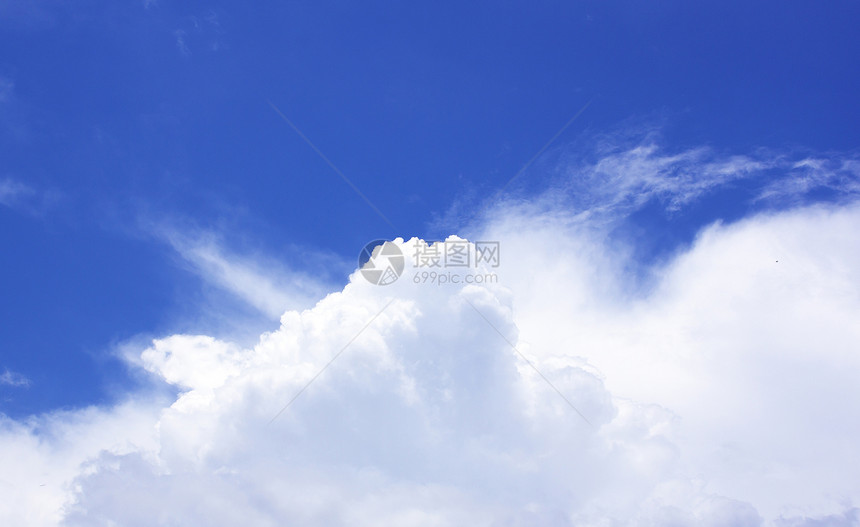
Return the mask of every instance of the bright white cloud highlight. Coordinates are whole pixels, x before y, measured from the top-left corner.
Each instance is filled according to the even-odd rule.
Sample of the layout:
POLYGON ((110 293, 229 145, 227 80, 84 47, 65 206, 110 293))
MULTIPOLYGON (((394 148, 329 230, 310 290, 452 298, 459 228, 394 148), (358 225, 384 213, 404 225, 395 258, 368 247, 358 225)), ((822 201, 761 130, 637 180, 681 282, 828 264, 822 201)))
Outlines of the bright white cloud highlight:
POLYGON ((598 233, 577 222, 544 221, 541 228, 520 236, 521 220, 502 214, 494 231, 525 256, 507 261, 501 281, 515 291, 530 291, 518 296, 517 325, 525 348, 538 356, 538 363, 548 369, 574 355, 599 371, 608 390, 619 399, 655 404, 673 414, 672 442, 684 473, 714 494, 750 501, 765 518, 773 519, 783 515, 815 515, 839 509, 844 501, 850 504, 860 490, 852 475, 859 469, 851 438, 860 434, 860 411, 846 403, 860 395, 851 373, 860 368, 860 302, 860 269, 851 262, 860 261, 860 243, 854 234, 860 221, 860 208, 854 205, 843 208, 813 207, 754 217, 732 225, 714 225, 702 232, 692 248, 666 265, 644 295, 628 295, 643 288, 624 277, 624 251, 603 246, 598 233), (552 255, 529 247, 553 247, 552 255))

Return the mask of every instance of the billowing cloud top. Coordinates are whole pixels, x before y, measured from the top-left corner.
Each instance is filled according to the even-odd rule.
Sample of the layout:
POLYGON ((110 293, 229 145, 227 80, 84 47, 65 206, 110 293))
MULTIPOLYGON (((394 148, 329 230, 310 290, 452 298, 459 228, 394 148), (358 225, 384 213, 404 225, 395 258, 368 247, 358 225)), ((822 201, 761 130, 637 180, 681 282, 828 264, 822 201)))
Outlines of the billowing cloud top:
POLYGON ((410 261, 421 240, 395 241, 407 257, 407 271, 392 285, 374 286, 356 270, 343 290, 329 294, 310 309, 285 312, 278 327, 248 347, 202 335, 171 335, 129 355, 130 363, 176 391, 175 397, 155 388, 116 405, 0 422, 0 516, 4 525, 488 525, 857 525, 860 463, 855 444, 860 432, 859 388, 855 376, 860 366, 860 238, 860 206, 849 204, 798 207, 707 227, 694 242, 646 276, 632 271, 629 252, 607 238, 605 231, 558 207, 497 207, 474 238, 500 242, 500 267, 476 270, 499 278, 478 283, 427 283, 410 261))
MULTIPOLYGON (((667 157, 652 148, 636 147, 580 171, 592 192, 564 202, 551 198, 495 205, 471 238, 499 242, 499 266, 435 270, 450 277, 442 285, 412 259, 427 248, 421 239, 395 240, 407 262, 403 275, 391 285, 374 285, 357 269, 345 287, 307 309, 284 312, 278 327, 247 346, 203 335, 171 335, 125 354, 130 366, 151 377, 151 385, 115 405, 57 412, 20 421, 0 419, 0 523, 7 525, 509 525, 732 525, 857 525, 860 463, 855 444, 860 434, 856 373, 860 368, 860 238, 860 205, 848 199, 825 205, 798 205, 704 228, 690 245, 643 273, 602 213, 659 198, 673 211, 715 186, 783 164, 745 158, 717 159, 702 150, 667 157)), ((267 312, 287 302, 247 265, 230 264, 222 252, 191 252, 197 260, 216 266, 218 279, 267 312)), ((788 165, 818 185, 842 185, 846 168, 810 161, 788 165)), ((784 183, 765 187, 767 196, 797 194, 784 183)), ((468 245, 474 258, 475 245, 453 236, 448 242, 468 245)))

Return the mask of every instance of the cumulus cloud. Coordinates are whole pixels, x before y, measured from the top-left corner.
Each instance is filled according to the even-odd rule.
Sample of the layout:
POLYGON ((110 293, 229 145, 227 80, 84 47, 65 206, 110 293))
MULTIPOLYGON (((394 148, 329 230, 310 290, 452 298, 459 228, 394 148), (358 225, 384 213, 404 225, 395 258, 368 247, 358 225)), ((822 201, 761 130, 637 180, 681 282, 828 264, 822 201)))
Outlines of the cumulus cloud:
POLYGON ((860 219, 860 209, 854 205, 842 208, 812 207, 752 217, 731 225, 714 224, 702 232, 692 247, 660 270, 657 281, 642 294, 628 294, 643 288, 629 282, 638 278, 625 273, 624 251, 601 245, 601 234, 575 222, 545 221, 541 229, 520 237, 521 221, 500 215, 497 223, 501 239, 521 240, 512 251, 532 256, 513 259, 500 280, 514 290, 531 292, 518 298, 520 337, 546 367, 570 353, 599 370, 609 391, 617 397, 659 405, 677 417, 680 435, 672 440, 691 476, 701 474, 711 492, 752 501, 765 518, 775 518, 788 505, 825 511, 830 500, 854 497, 860 490, 850 481, 855 470, 851 436, 860 433, 860 414, 844 406, 859 395, 849 372, 860 366, 860 332, 852 321, 860 314, 860 273, 854 263, 860 256, 860 245, 853 234, 860 219), (528 249, 553 243, 553 255, 528 249))
MULTIPOLYGON (((170 386, 176 396, 145 396, 120 405, 36 416, 26 422, 2 421, 3 487, 15 490, 0 510, 4 524, 53 525, 232 525, 240 522, 258 525, 677 525, 856 525, 859 465, 854 444, 860 432, 857 383, 860 304, 860 242, 855 235, 860 212, 857 202, 799 206, 705 227, 691 245, 646 275, 632 271, 631 251, 608 236, 606 226, 548 198, 525 205, 499 204, 474 231, 474 239, 500 241, 500 266, 475 271, 498 273, 498 282, 438 285, 413 279, 420 270, 410 267, 394 285, 375 286, 354 272, 347 285, 308 308, 284 311, 277 326, 249 347, 203 335, 173 335, 158 339, 128 359, 158 386, 170 386)), ((667 207, 682 206, 708 185, 678 171, 675 184, 654 175, 685 161, 639 150, 605 162, 591 175, 610 179, 620 161, 645 168, 628 182, 614 181, 618 206, 644 192, 666 197, 667 207)), ((716 179, 750 166, 750 159, 704 161, 690 153, 716 179)), ((397 240, 409 263, 420 240, 397 240)), ((228 266, 223 269, 225 284, 243 274, 228 266)), ((191 243, 188 259, 207 263, 191 243)))
POLYGON ((74 491, 73 483, 78 478, 97 469, 95 463, 105 451, 120 454, 155 450, 156 438, 154 424, 165 401, 154 403, 124 403, 105 409, 92 408, 55 412, 21 421, 14 421, 0 414, 0 481, 0 523, 11 526, 38 525, 60 525, 65 515, 64 509, 74 491))

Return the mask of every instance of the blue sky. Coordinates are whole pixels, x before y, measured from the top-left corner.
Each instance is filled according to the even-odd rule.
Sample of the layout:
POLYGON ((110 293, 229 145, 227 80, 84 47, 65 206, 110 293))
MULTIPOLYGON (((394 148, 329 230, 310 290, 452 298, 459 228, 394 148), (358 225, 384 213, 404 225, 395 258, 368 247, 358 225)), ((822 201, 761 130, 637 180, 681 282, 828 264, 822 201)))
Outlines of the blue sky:
MULTIPOLYGON (((105 409, 152 384, 132 357, 166 335, 206 334, 245 347, 276 326, 284 310, 306 308, 348 283, 358 251, 370 240, 519 232, 506 218, 521 218, 523 233, 545 220, 563 225, 584 221, 601 236, 571 235, 596 262, 605 253, 626 298, 661 290, 662 280, 683 268, 697 236, 734 237, 731 225, 777 215, 811 207, 851 207, 860 191, 860 38, 860 4, 854 1, 710 2, 579 1, 575 2, 265 2, 259 4, 149 0, 130 2, 7 0, 0 4, 0 345, 0 413, 14 420, 92 405, 105 409), (383 218, 341 178, 341 173, 383 214, 383 218)), ((523 308, 522 331, 529 332, 529 308, 523 308)), ((576 254, 570 242, 558 254, 576 254)), ((160 371, 146 359, 146 372, 160 371)), ((780 260, 779 249, 765 257, 780 260)))
MULTIPOLYGON (((586 110, 512 187, 545 184, 543 171, 562 148, 588 158, 595 137, 622 130, 633 135, 656 130, 668 151, 706 145, 720 152, 747 154, 765 148, 788 153, 855 151, 859 140, 860 41, 853 35, 860 13, 856 2, 719 2, 550 2, 536 7, 529 3, 278 3, 250 8, 238 3, 146 2, 114 4, 10 1, 0 8, 0 76, 3 80, 1 176, 29 189, 2 209, 2 354, 4 367, 24 374, 41 388, 7 393, 3 411, 13 415, 102 400, 117 366, 104 359, 104 350, 135 335, 173 329, 189 295, 199 294, 200 280, 176 263, 169 249, 140 224, 158 222, 215 232, 239 252, 262 252, 296 265, 296 246, 332 253, 346 260, 368 239, 400 235, 436 238, 449 234, 434 227, 456 200, 465 211, 503 186, 587 103, 586 110), (273 110, 271 100, 398 228, 385 224, 273 110)), ((658 251, 687 240, 704 222, 741 213, 729 193, 675 222, 647 212, 638 224, 658 223, 644 235, 658 251)))

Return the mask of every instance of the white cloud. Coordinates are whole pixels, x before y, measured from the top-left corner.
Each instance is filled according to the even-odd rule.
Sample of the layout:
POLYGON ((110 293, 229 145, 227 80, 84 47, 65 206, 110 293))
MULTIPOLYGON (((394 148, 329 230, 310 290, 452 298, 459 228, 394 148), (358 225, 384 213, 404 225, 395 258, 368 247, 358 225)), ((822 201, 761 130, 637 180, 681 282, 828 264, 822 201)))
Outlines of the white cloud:
POLYGON ((702 474, 710 491, 751 501, 765 518, 773 518, 793 507, 823 513, 838 500, 855 498, 860 490, 850 475, 859 471, 850 438, 860 433, 860 412, 845 407, 845 401, 857 399, 860 393, 849 373, 860 366, 855 342, 860 342, 860 330, 854 322, 860 315, 860 271, 852 262, 860 261, 860 244, 854 234, 860 221, 860 208, 854 205, 841 208, 809 207, 777 214, 756 216, 732 225, 713 225, 701 234, 693 247, 665 266, 645 296, 627 293, 644 289, 625 270, 624 252, 603 245, 601 235, 575 223, 565 228, 562 221, 542 221, 540 230, 522 232, 522 220, 502 213, 493 233, 507 241, 508 252, 531 255, 507 260, 501 280, 513 290, 531 292, 518 297, 520 337, 546 367, 573 354, 602 372, 607 389, 617 397, 656 404, 677 416, 680 434, 672 439, 689 474, 702 474), (534 247, 554 246, 552 254, 534 247))
MULTIPOLYGON (((692 245, 642 279, 626 248, 608 240, 607 228, 550 201, 494 209, 475 236, 501 242, 500 284, 481 286, 415 284, 408 273, 392 286, 374 286, 355 273, 346 287, 307 309, 285 311, 278 326, 249 348, 203 335, 175 335, 156 340, 133 357, 132 363, 180 392, 166 403, 153 397, 112 407, 38 416, 23 424, 6 419, 0 429, 1 485, 15 492, 0 499, 0 523, 37 525, 301 524, 306 525, 553 525, 660 526, 671 525, 856 525, 860 464, 853 447, 860 432, 857 383, 860 304, 860 243, 855 234, 860 218, 859 204, 799 207, 706 227, 692 245), (592 424, 587 424, 506 342, 507 338, 592 424)), ((756 161, 706 159, 701 152, 667 157, 645 149, 608 160, 591 174, 613 180, 604 193, 622 211, 642 193, 665 198, 668 207, 679 206, 756 161), (637 174, 613 179, 627 165, 640 168, 637 174), (706 176, 703 183, 691 174, 697 162, 706 176)), ((257 266, 239 265, 214 241, 176 238, 173 246, 207 278, 273 312, 282 300, 261 300, 274 282, 257 266)), ((415 239, 401 244, 410 256, 415 239)))
POLYGON ((60 193, 52 189, 46 190, 39 190, 25 183, 10 177, 6 177, 0 180, 0 204, 14 210, 38 217, 43 215, 60 200, 60 193))
POLYGON ((87 408, 69 412, 58 412, 17 422, 0 414, 0 466, 4 467, 0 475, 0 523, 11 526, 38 525, 59 525, 64 515, 64 507, 74 492, 73 481, 77 478, 94 471, 101 452, 127 453, 154 450, 156 443, 155 423, 162 405, 150 403, 144 404, 125 403, 106 409, 87 408))
POLYGON ((191 56, 191 52, 186 41, 186 32, 183 30, 175 30, 174 35, 177 47, 179 50, 182 56, 186 57, 186 58, 191 56))
POLYGON ((611 210, 615 213, 623 206, 637 208, 651 199, 665 200, 668 210, 677 210, 714 188, 764 169, 767 164, 745 156, 718 158, 706 148, 696 148, 676 154, 664 154, 655 143, 646 143, 627 150, 607 155, 591 166, 574 166, 568 169, 573 187, 578 192, 586 191, 592 201, 584 205, 590 209, 597 205, 611 210))
MULTIPOLYGON (((833 156, 829 158, 795 158, 763 149, 746 155, 726 155, 705 146, 672 152, 666 150, 651 133, 635 141, 619 137, 604 140, 599 146, 600 157, 594 160, 578 151, 563 151, 553 188, 535 204, 533 199, 507 198, 501 200, 502 208, 518 201, 533 209, 537 204, 546 208, 573 210, 593 224, 603 221, 616 221, 652 202, 658 202, 669 215, 693 204, 717 190, 743 185, 749 194, 746 205, 762 204, 781 207, 796 206, 810 202, 810 193, 827 189, 842 199, 853 200, 860 192, 860 161, 849 156, 833 156)), ((459 211, 450 210, 445 218, 448 225, 459 211)), ((500 203, 494 203, 490 211, 498 209, 500 203)), ((455 203, 455 207, 463 207, 462 203, 455 203)))
POLYGON ((0 204, 10 207, 15 206, 24 199, 35 194, 35 192, 31 187, 13 179, 8 177, 0 180, 0 204))
POLYGON ((767 185, 761 194, 760 199, 767 199, 794 202, 811 191, 820 190, 827 190, 837 192, 842 197, 848 196, 853 197, 860 193, 860 161, 853 159, 834 159, 806 158, 791 164, 788 176, 767 185))
POLYGON ((30 380, 22 374, 5 369, 1 375, 0 373, 0 385, 5 385, 15 387, 26 387, 30 385, 30 380))
MULTIPOLYGON (((797 171, 804 164, 764 150, 747 155, 725 155, 704 146, 673 152, 667 151, 652 133, 643 137, 605 137, 595 148, 601 155, 596 159, 582 153, 582 149, 563 148, 558 155, 560 159, 549 177, 544 175, 534 179, 551 182, 543 184, 551 188, 536 200, 531 196, 524 198, 515 192, 504 195, 494 194, 481 205, 475 207, 476 195, 473 189, 465 189, 446 212, 429 225, 434 230, 460 229, 474 217, 476 209, 479 223, 486 221, 486 213, 508 208, 516 204, 534 212, 539 207, 545 210, 568 210, 578 213, 570 221, 586 221, 593 225, 616 222, 652 203, 658 204, 669 217, 717 190, 742 183, 750 188, 749 206, 754 202, 767 203, 777 200, 784 206, 785 197, 791 196, 790 205, 801 204, 811 190, 818 189, 818 185, 796 186, 797 171)), ((854 196, 860 189, 860 163, 850 158, 829 160, 830 175, 818 174, 817 179, 835 191, 854 196), (840 177, 833 177, 834 163, 841 163, 840 177)), ((522 177, 510 181, 504 188, 515 187, 522 177)))
MULTIPOLYGON (((261 255, 239 255, 225 249, 221 240, 213 233, 190 230, 184 232, 172 227, 150 225, 146 228, 157 237, 165 241, 190 265, 192 270, 208 282, 232 294, 268 317, 276 319, 288 309, 300 309, 311 305, 324 296, 331 286, 323 281, 328 269, 317 268, 315 275, 294 269, 286 268, 284 264, 261 255)), ((323 258, 319 255, 308 254, 296 249, 311 262, 319 263, 323 258)))

